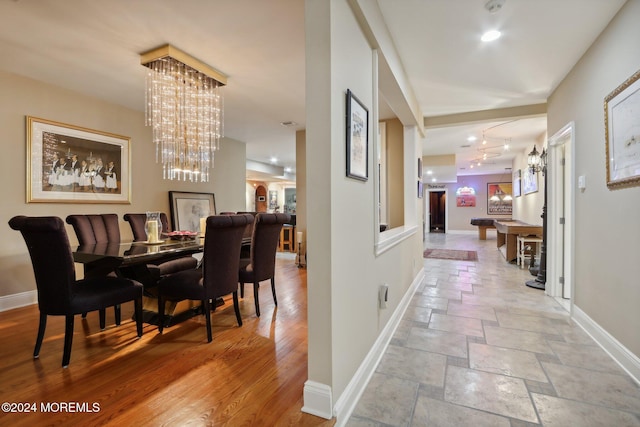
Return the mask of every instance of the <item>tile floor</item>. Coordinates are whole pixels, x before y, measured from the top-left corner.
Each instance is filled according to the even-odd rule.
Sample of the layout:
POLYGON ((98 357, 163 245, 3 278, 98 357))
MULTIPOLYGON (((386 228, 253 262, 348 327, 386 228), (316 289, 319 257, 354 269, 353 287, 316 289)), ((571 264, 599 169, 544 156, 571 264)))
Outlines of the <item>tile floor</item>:
POLYGON ((477 250, 479 262, 425 259, 426 277, 416 293, 378 367, 347 424, 351 427, 370 426, 547 426, 570 427, 640 426, 640 387, 578 326, 572 323, 565 309, 542 291, 524 286, 532 277, 528 271, 506 263, 496 248, 495 233, 489 233, 488 240, 480 242, 475 235, 429 234, 424 247, 477 250))

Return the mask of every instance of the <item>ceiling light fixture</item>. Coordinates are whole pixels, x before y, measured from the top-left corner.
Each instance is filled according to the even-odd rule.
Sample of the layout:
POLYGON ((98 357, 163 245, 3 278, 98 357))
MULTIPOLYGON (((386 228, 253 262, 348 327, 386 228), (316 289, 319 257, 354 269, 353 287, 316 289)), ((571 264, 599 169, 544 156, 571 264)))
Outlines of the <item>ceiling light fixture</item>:
POLYGON ((197 182, 208 182, 210 170, 214 162, 214 152, 219 149, 219 142, 223 135, 223 97, 218 88, 227 84, 227 77, 218 71, 171 45, 166 45, 141 55, 141 64, 149 68, 146 80, 146 105, 145 109, 146 125, 152 126, 152 139, 156 146, 156 162, 162 161, 164 179, 197 182))
POLYGON ((485 42, 489 42, 494 41, 501 37, 501 32, 497 30, 492 30, 485 32, 481 37, 481 41, 485 42))

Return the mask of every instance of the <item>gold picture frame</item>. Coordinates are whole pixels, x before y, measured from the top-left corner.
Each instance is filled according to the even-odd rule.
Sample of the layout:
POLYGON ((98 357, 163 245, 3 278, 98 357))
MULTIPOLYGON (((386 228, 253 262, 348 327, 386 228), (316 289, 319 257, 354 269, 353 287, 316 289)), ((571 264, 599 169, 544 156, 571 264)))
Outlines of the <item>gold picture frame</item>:
POLYGON ((39 118, 27 116, 26 120, 27 150, 27 203, 114 203, 131 204, 130 137, 123 136, 39 118))
POLYGON ((607 187, 611 189, 640 185, 640 117, 638 113, 640 109, 640 69, 614 90, 605 98, 604 103, 606 154, 606 179, 607 187))

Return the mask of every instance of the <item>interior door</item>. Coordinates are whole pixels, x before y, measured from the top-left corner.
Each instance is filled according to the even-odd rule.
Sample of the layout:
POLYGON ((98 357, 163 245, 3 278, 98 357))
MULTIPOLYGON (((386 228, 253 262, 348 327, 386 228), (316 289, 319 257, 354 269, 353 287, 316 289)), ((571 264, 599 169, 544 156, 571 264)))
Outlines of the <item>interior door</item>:
POLYGON ((440 233, 444 233, 446 228, 446 191, 429 191, 429 215, 430 221, 429 228, 430 232, 440 233))
POLYGON ((573 281, 574 261, 573 255, 574 247, 574 188, 575 180, 573 163, 575 156, 575 144, 573 140, 573 123, 570 123, 551 137, 548 144, 550 156, 550 161, 548 165, 549 180, 548 221, 547 248, 547 282, 546 291, 549 296, 553 297, 571 312, 571 301, 574 285, 573 281))

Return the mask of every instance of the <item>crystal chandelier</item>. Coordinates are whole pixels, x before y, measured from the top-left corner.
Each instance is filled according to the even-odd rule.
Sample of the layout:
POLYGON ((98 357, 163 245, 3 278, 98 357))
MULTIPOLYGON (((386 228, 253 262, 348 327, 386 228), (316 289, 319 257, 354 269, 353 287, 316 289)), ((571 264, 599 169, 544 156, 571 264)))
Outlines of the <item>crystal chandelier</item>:
POLYGON ((145 113, 146 125, 152 127, 152 137, 156 147, 156 161, 163 164, 163 179, 199 182, 208 182, 210 170, 213 166, 214 152, 218 150, 220 139, 223 135, 223 98, 219 87, 226 85, 226 76, 209 66, 170 45, 166 45, 141 55, 141 64, 149 68, 146 80, 145 113))

